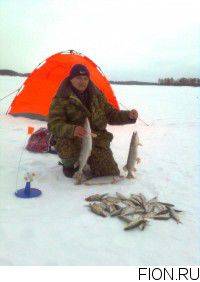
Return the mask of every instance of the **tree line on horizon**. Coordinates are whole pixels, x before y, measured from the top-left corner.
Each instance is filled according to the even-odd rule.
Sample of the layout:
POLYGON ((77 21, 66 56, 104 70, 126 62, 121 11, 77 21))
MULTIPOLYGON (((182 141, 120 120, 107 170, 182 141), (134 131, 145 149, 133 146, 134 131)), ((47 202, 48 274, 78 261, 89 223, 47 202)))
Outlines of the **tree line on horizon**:
MULTIPOLYGON (((132 80, 116 81, 110 80, 109 82, 112 84, 131 85, 156 85, 183 86, 194 86, 199 87, 200 85, 200 78, 187 78, 183 77, 178 79, 174 79, 173 77, 169 78, 160 78, 159 77, 158 82, 152 82, 136 81, 132 80)), ((29 73, 20 73, 12 70, 4 69, 0 69, 0 75, 19 76, 23 77, 23 76, 27 77, 31 74, 29 73)))
POLYGON ((200 78, 188 78, 182 77, 184 78, 175 79, 172 77, 170 78, 159 78, 158 80, 158 84, 161 85, 166 85, 183 86, 200 86, 200 78))

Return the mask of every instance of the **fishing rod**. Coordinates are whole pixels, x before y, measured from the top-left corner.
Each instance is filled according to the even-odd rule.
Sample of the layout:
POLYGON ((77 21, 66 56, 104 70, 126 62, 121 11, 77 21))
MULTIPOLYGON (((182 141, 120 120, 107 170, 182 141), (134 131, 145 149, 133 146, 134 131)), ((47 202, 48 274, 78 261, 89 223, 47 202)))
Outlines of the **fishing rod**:
MULTIPOLYGON (((148 124, 143 120, 138 117, 138 119, 142 122, 147 126, 150 126, 150 124, 148 124)), ((126 110, 130 110, 120 102, 118 103, 126 110)))
POLYGON ((2 98, 1 97, 0 102, 4 99, 17 92, 20 88, 18 89, 13 91, 2 98))
POLYGON ((19 160, 17 166, 17 171, 15 185, 17 190, 18 179, 19 177, 19 172, 21 165, 22 157, 25 151, 27 142, 30 136, 34 131, 34 128, 29 126, 28 125, 27 131, 27 135, 28 133, 27 137, 26 137, 21 151, 19 160))

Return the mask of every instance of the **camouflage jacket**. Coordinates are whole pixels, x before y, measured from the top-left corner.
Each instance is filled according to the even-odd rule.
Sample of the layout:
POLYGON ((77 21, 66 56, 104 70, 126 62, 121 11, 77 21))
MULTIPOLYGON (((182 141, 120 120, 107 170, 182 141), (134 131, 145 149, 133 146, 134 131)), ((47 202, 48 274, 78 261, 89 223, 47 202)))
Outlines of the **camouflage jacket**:
MULTIPOLYGON (((66 78, 61 84, 58 90, 56 95, 53 100, 50 107, 48 119, 48 127, 50 131, 53 135, 55 139, 58 144, 63 142, 63 139, 68 140, 68 146, 74 142, 76 143, 80 143, 80 138, 73 136, 76 125, 83 126, 86 117, 88 117, 90 122, 92 132, 96 133, 97 137, 93 139, 93 145, 95 146, 104 147, 109 146, 112 139, 113 139, 113 135, 109 132, 106 129, 107 124, 116 125, 121 125, 130 123, 134 123, 137 121, 129 118, 129 111, 120 111, 116 109, 111 105, 107 101, 103 93, 90 81, 88 87, 88 91, 90 102, 90 106, 89 110, 83 105, 73 92, 69 84, 66 78)), ((57 146, 58 151, 59 150, 59 146, 57 146)))

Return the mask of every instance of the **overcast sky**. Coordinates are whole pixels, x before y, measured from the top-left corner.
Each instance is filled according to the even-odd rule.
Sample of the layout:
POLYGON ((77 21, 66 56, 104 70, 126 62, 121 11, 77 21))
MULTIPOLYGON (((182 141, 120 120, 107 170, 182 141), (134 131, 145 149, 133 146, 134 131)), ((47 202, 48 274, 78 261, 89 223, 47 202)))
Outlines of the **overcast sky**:
POLYGON ((112 0, 4 0, 0 0, 0 69, 11 69, 22 72, 30 72, 42 61, 53 54, 64 50, 73 49, 90 57, 104 72, 108 79, 155 81, 160 77, 200 77, 200 19, 199 15, 200 7, 199 0, 112 0))

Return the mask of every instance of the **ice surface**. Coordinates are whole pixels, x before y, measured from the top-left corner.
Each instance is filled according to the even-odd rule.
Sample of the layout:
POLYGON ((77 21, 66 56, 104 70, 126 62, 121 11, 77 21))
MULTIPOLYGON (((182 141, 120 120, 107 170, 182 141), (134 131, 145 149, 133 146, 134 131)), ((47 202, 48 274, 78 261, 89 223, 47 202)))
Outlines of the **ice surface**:
MULTIPOLYGON (((139 165, 135 180, 125 180, 115 185, 95 186, 75 186, 72 180, 64 177, 56 155, 31 153, 23 149, 27 141, 27 126, 33 126, 37 129, 45 124, 44 122, 21 118, 14 118, 4 114, 15 95, 12 95, 0 102, 0 232, 1 236, 0 253, 0 265, 192 265, 200 263, 200 222, 199 218, 200 150, 199 142, 200 132, 200 88, 184 87, 150 86, 118 86, 113 87, 118 100, 123 106, 129 109, 136 108, 139 112, 140 118, 151 125, 147 126, 139 120, 136 125, 114 126, 108 126, 108 130, 114 134, 114 139, 111 146, 115 158, 119 165, 121 172, 127 158, 130 139, 133 130, 138 130, 140 140, 143 146, 139 148, 139 155, 142 161, 139 165), (182 224, 177 225, 175 221, 151 221, 149 226, 143 232, 139 230, 123 231, 124 223, 116 218, 101 218, 89 212, 84 198, 93 193, 106 193, 114 194, 116 191, 127 194, 141 192, 148 198, 158 196, 160 200, 173 203, 178 208, 185 211, 181 216, 182 224), (36 177, 32 184, 33 188, 39 188, 43 193, 41 197, 33 199, 19 199, 14 196, 14 192, 25 185, 23 177, 26 171, 35 172, 36 177), (19 161, 22 154, 20 166, 19 161)), ((0 99, 23 84, 24 78, 8 77, 0 77, 0 99)))

